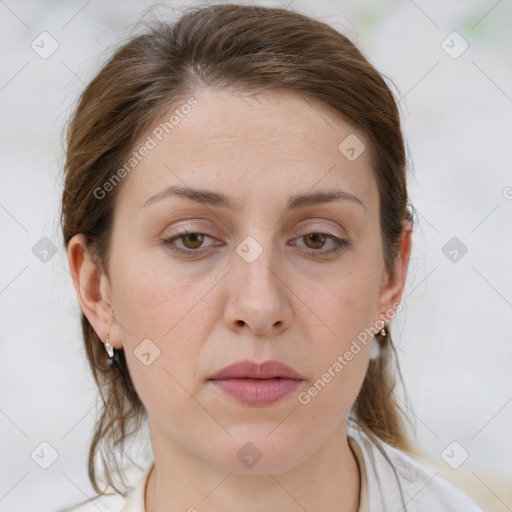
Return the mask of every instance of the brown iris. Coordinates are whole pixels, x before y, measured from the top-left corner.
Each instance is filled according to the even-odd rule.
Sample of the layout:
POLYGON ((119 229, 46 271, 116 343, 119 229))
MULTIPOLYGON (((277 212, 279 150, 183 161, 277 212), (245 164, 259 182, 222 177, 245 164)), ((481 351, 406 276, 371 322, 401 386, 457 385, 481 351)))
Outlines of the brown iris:
POLYGON ((325 243, 326 237, 324 234, 318 233, 312 233, 302 237, 306 240, 313 241, 314 244, 320 244, 313 247, 309 246, 307 247, 314 248, 319 248, 323 247, 324 243, 325 243))
POLYGON ((202 245, 203 241, 203 236, 199 233, 188 233, 190 234, 185 234, 181 236, 184 246, 190 249, 196 249, 200 247, 202 245), (192 240, 192 244, 188 245, 185 241, 186 240, 192 240))

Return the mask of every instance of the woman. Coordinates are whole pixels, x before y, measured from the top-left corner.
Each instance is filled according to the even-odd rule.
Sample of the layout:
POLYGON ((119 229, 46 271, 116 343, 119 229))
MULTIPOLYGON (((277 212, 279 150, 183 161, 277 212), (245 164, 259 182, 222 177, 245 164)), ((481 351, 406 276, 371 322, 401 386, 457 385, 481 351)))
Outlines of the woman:
POLYGON ((394 353, 389 323, 398 314, 411 250, 412 214, 408 207, 405 150, 396 103, 385 81, 348 39, 325 24, 289 10, 251 6, 219 5, 189 10, 176 24, 158 23, 123 45, 84 90, 69 127, 61 223, 71 271, 82 313, 82 327, 87 356, 105 405, 90 449, 89 476, 99 494, 94 462, 101 455, 109 484, 118 491, 112 473, 121 471, 112 455, 147 418, 154 458, 122 511, 232 510, 389 511, 480 511, 468 497, 412 457, 418 453, 408 436, 394 393, 394 353))

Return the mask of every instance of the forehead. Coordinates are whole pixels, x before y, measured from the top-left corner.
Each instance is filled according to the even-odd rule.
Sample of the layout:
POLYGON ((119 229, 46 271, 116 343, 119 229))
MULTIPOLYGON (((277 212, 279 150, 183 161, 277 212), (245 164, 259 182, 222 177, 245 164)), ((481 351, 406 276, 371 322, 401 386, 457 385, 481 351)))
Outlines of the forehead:
POLYGON ((357 159, 350 161, 339 149, 340 144, 349 137, 356 137, 368 147, 368 142, 363 134, 346 122, 333 108, 318 100, 284 90, 278 90, 255 94, 244 94, 221 89, 208 88, 190 95, 198 102, 186 115, 173 118, 179 122, 167 125, 167 132, 161 129, 177 109, 166 113, 140 139, 141 143, 150 135, 156 144, 130 174, 125 193, 140 204, 161 187, 176 184, 184 186, 200 186, 220 190, 232 190, 234 197, 249 189, 265 193, 302 192, 318 185, 325 189, 342 183, 345 189, 358 196, 372 194, 373 180, 369 151, 363 151, 357 159), (160 126, 161 141, 154 135, 160 126))
POLYGON ((304 152, 329 153, 338 146, 340 137, 344 138, 357 130, 352 127, 330 106, 314 98, 281 89, 257 94, 234 92, 225 89, 207 88, 194 95, 198 104, 172 131, 179 139, 179 144, 193 157, 222 147, 223 152, 232 153, 242 148, 248 151, 264 147, 268 153, 260 154, 260 158, 281 156, 290 159, 295 153, 298 157, 304 152), (196 148, 195 155, 189 153, 196 148))

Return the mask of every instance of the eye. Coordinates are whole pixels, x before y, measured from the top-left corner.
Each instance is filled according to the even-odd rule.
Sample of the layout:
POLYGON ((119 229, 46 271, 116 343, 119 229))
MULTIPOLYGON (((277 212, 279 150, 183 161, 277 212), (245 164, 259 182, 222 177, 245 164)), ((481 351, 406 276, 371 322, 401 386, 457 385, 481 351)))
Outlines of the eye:
POLYGON ((310 249, 308 252, 315 255, 327 255, 336 254, 345 250, 350 243, 348 241, 326 233, 314 232, 302 236, 297 240, 304 240, 306 247, 310 249), (329 239, 331 242, 331 247, 325 250, 321 250, 329 239))
MULTIPOLYGON (((313 232, 302 236, 297 240, 303 240, 309 254, 316 256, 320 255, 325 256, 334 255, 343 251, 350 245, 349 241, 327 233, 313 232), (321 249, 330 241, 330 248, 326 249, 321 249)), ((201 249, 205 249, 204 243, 207 238, 214 240, 212 237, 204 233, 190 231, 185 229, 171 237, 161 240, 161 244, 173 251, 182 254, 189 255, 202 252, 201 249), (182 248, 176 245, 177 242, 181 242, 182 248)), ((221 242, 215 242, 209 246, 221 245, 221 242)))
POLYGON ((161 240, 161 244, 166 246, 171 250, 177 252, 190 254, 194 252, 199 252, 198 249, 204 248, 203 244, 206 238, 214 239, 212 237, 204 233, 197 232, 186 230, 184 230, 171 237, 161 240), (174 243, 178 241, 181 242, 184 248, 178 247, 174 243))

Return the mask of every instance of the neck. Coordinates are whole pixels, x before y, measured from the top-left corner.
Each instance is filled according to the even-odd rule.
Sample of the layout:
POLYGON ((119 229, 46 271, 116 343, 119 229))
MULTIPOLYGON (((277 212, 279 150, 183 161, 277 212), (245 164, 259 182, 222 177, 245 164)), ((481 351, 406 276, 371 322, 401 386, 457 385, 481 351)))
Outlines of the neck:
POLYGON ((221 468, 205 458, 200 458, 164 438, 163 432, 151 427, 151 432, 155 463, 148 480, 145 497, 145 512, 153 512, 165 510, 169 512, 188 511, 212 512, 216 511, 231 512, 246 510, 253 512, 268 512, 276 509, 282 512, 297 512, 305 510, 330 511, 357 512, 359 506, 360 476, 356 458, 348 445, 345 422, 313 456, 286 472, 276 473, 265 471, 255 474, 243 474, 221 468))

